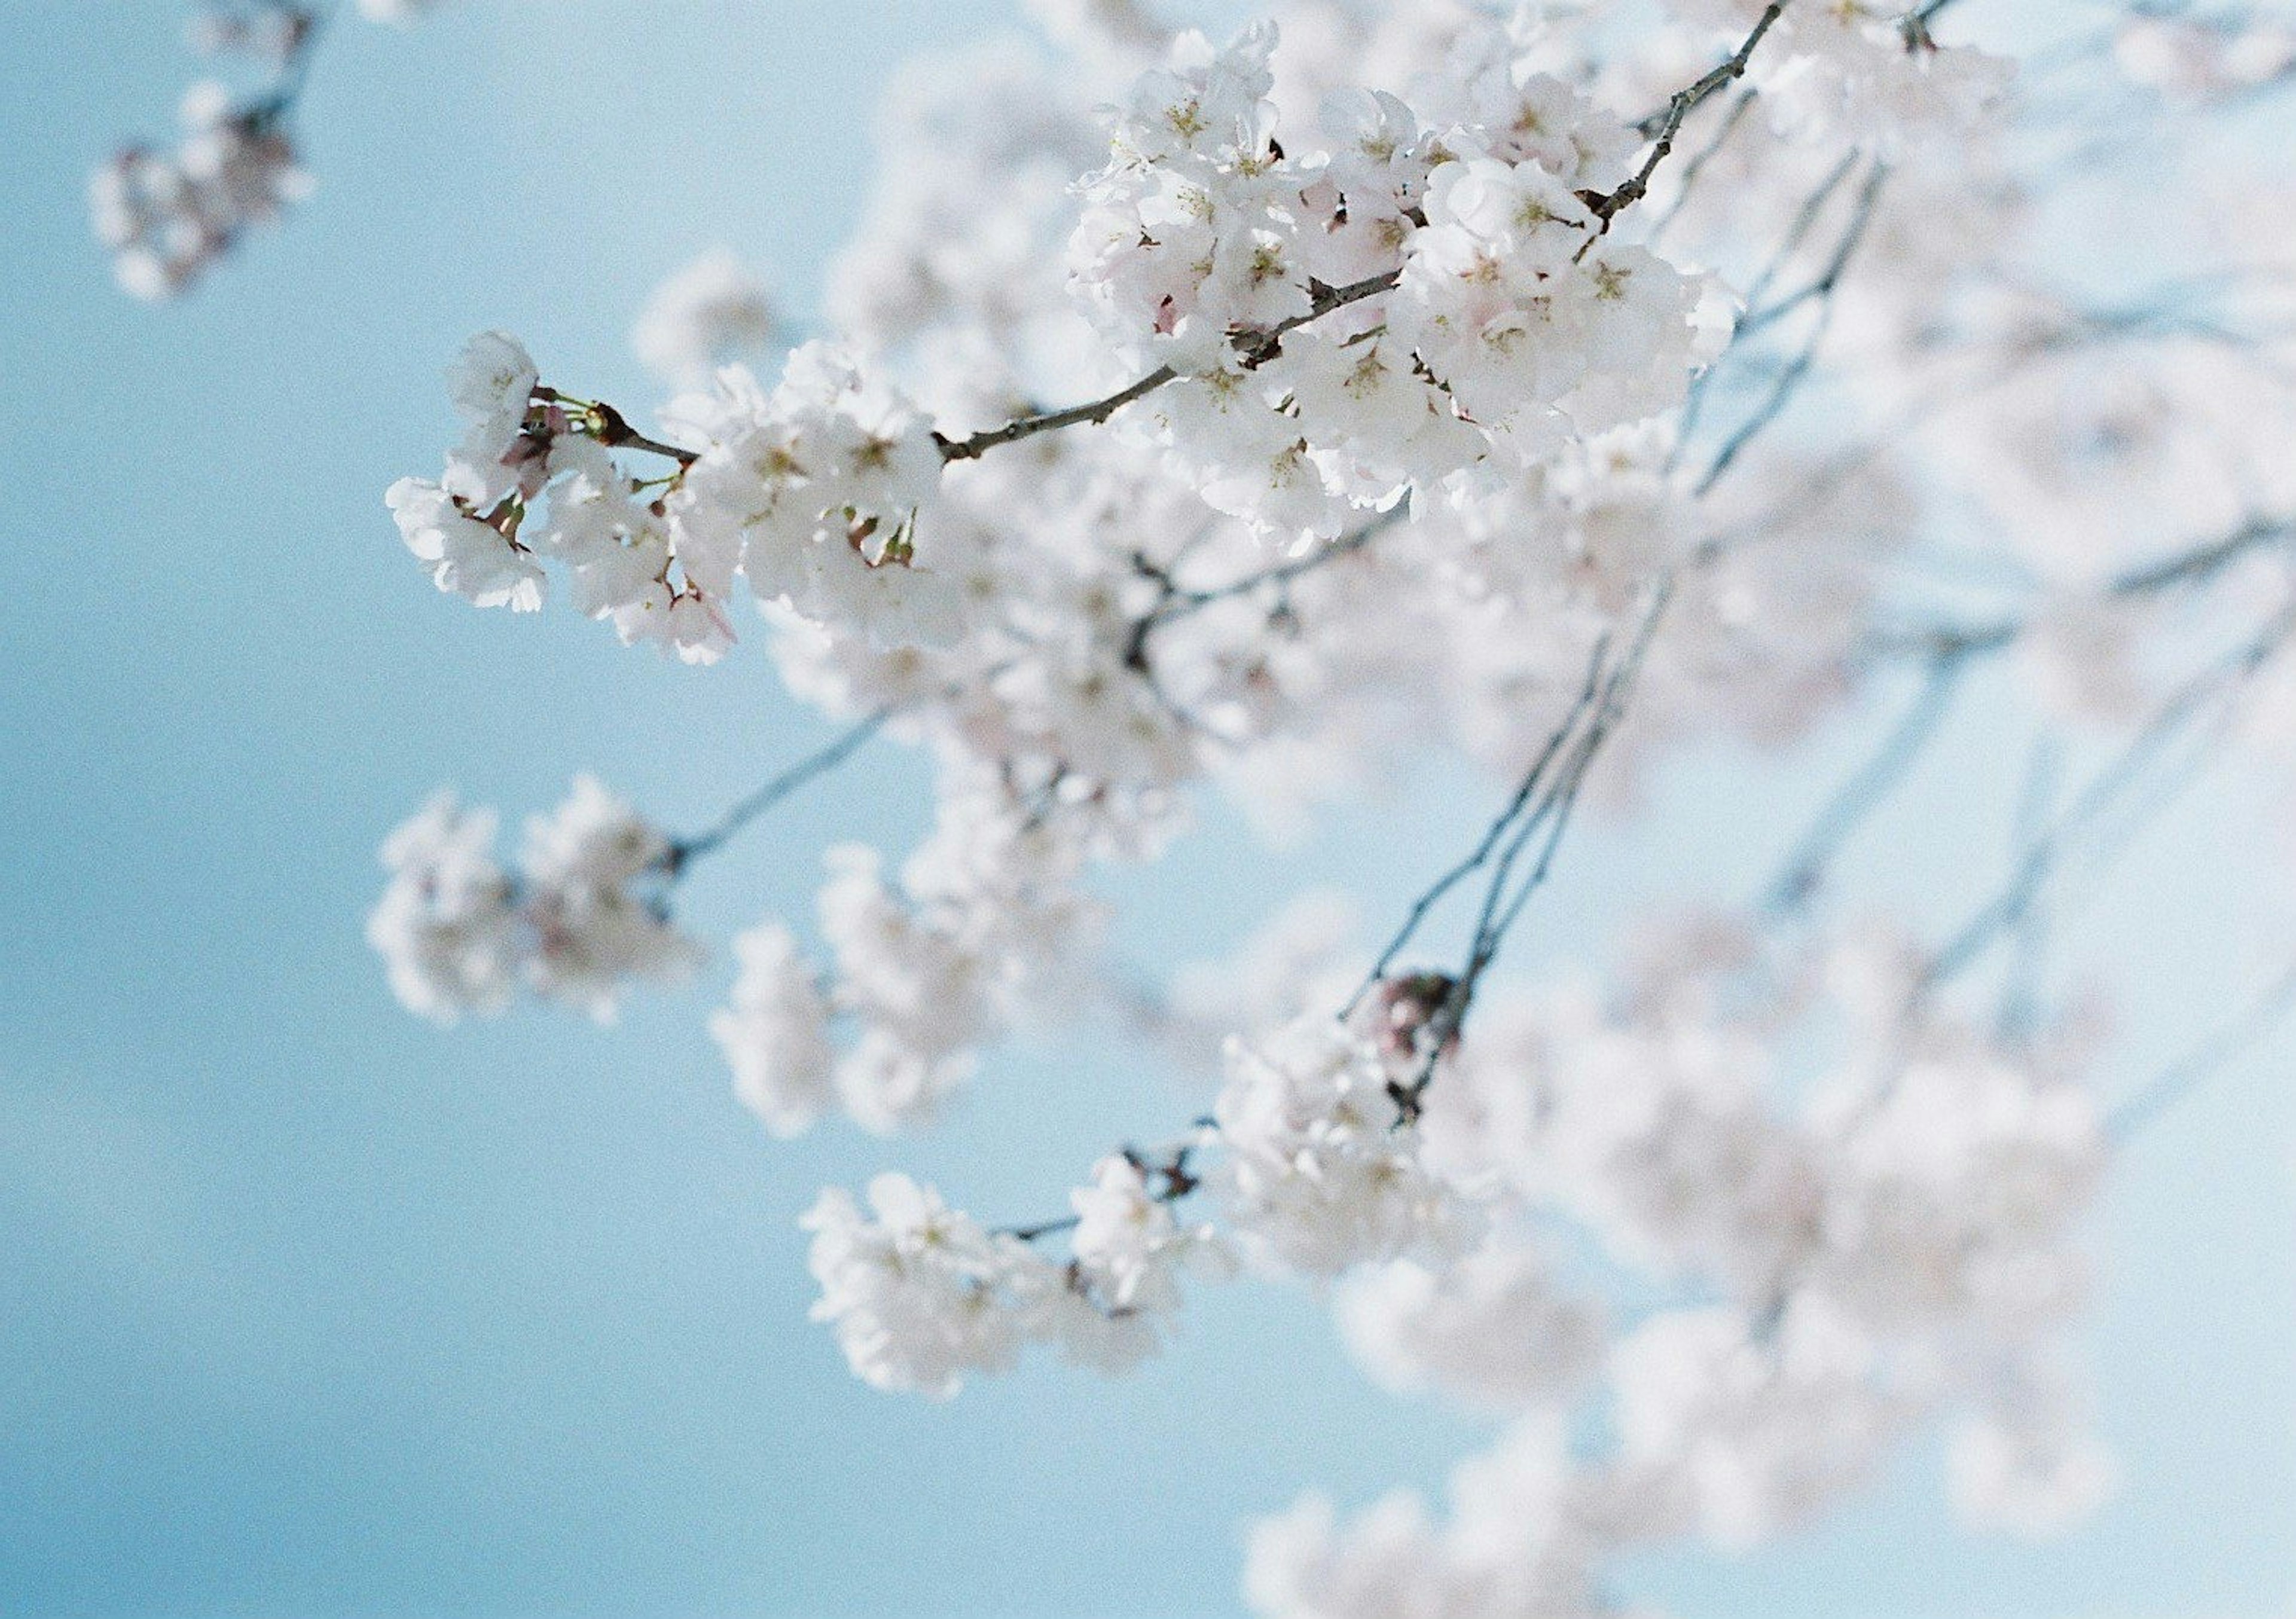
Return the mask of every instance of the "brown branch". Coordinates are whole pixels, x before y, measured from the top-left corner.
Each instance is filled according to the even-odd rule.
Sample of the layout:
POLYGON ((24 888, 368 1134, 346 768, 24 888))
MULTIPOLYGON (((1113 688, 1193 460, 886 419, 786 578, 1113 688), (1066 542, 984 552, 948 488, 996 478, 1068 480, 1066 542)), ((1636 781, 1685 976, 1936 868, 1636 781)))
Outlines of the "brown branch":
POLYGON ((1611 192, 1579 192, 1579 198, 1595 214, 1598 223, 1595 236, 1606 233, 1613 218, 1644 196, 1652 176, 1673 150, 1673 144, 1689 114, 1714 94, 1742 77, 1759 42, 1780 18, 1786 0, 1772 0, 1736 52, 1705 75, 1671 97, 1664 109, 1644 119, 1636 127, 1653 137, 1653 144, 1640 170, 1611 192))
MULTIPOLYGON (((1021 417, 955 440, 935 435, 945 462, 975 459, 998 446, 1070 427, 1103 423, 1119 410, 1179 379, 1181 373, 1163 365, 1129 385, 1098 400, 1057 411, 1021 417)), ((1245 369, 1255 369, 1279 352, 1283 337, 1341 307, 1390 290, 1401 277, 1399 268, 1337 288, 1313 283, 1309 310, 1267 328, 1235 332, 1229 339, 1245 369)))

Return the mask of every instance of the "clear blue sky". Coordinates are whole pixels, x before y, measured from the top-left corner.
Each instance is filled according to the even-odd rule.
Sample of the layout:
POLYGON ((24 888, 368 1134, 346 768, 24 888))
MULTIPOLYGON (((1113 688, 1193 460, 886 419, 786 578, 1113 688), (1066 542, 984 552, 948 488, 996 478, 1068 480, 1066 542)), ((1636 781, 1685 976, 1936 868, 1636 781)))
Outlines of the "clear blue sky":
MULTIPOLYGON (((435 593, 400 548, 379 498, 393 477, 431 469, 448 429, 439 368, 471 330, 513 325, 558 379, 643 400, 622 334, 656 276, 720 239, 765 264, 800 309, 857 206, 868 113, 896 53, 1003 25, 986 0, 465 1, 414 33, 346 25, 319 62, 304 122, 321 192, 180 307, 150 310, 114 293, 82 217, 85 173, 121 135, 164 130, 187 76, 177 4, 0 0, 0 387, 15 483, 0 520, 0 1612, 28 1615, 1218 1615, 1235 1611, 1236 1524, 1313 1483, 1359 1502, 1394 1481, 1433 1482, 1478 1429, 1363 1388, 1308 1296, 1251 1288, 1207 1296, 1177 1353, 1116 1386, 1039 1365, 939 1408, 865 1390, 812 1326, 795 1217, 822 1182, 913 1167, 988 1215, 1040 1211, 1097 1150, 1189 1108, 1166 1078, 1077 1043, 1001 1059, 945 1136, 890 1145, 837 1131, 776 1146, 736 1108, 701 1023, 724 979, 642 1000, 610 1033, 537 1010, 445 1035, 398 1013, 359 937, 379 836, 441 781, 523 814, 590 767, 676 824, 694 825, 818 736, 753 647, 716 671, 681 669, 565 615, 480 615, 435 593)), ((1637 1590, 1690 1615, 2282 1615, 2296 1585, 2296 1135, 2284 1043, 2228 1073, 2131 1152, 2102 1212, 2095 1365, 2130 1488, 2091 1531, 2041 1551, 1969 1541, 1948 1523, 1929 1457, 1826 1534, 1745 1563, 1674 1562, 1637 1572, 1637 1590)), ((2287 910, 2194 832, 2251 813, 2227 792, 2203 797, 2085 925, 2138 962, 2125 1086, 2287 936, 2287 910)), ((1776 781, 1724 752, 1691 761, 1636 838, 1593 830, 1576 846, 1530 954, 1564 961, 1644 898, 1750 889, 1822 773, 1776 781)), ((1338 874, 1391 905, 1475 822, 1478 789, 1450 782, 1347 818, 1308 850, 1272 860, 1217 827, 1144 883, 1128 944, 1156 962, 1214 951, 1296 883, 1338 874)), ((704 874, 688 914, 709 936, 807 905, 824 841, 915 834, 918 772, 886 748, 704 874)), ((1910 893, 1957 872, 1958 831, 1900 819, 1890 881, 1910 893)), ((1998 836, 2013 748, 1964 740, 1970 838, 1998 836)))

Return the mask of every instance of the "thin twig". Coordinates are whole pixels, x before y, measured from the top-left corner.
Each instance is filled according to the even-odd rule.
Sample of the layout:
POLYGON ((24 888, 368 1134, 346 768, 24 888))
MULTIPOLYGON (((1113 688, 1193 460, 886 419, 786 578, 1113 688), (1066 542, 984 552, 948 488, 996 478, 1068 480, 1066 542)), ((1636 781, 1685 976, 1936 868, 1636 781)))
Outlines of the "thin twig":
MULTIPOLYGON (((1557 738, 1570 737, 1582 714, 1587 723, 1577 732, 1569 760, 1517 826, 1488 884, 1466 961, 1459 973, 1448 978, 1443 997, 1415 1037, 1422 1064, 1408 1083, 1390 1083, 1389 1091, 1398 1108, 1398 1126, 1414 1122, 1441 1058, 1460 1033, 1480 982, 1529 900, 1547 879, 1593 763, 1624 712, 1627 697, 1641 668, 1674 591, 1675 578, 1670 571, 1655 581, 1631 643, 1595 689, 1591 707, 1582 700, 1557 738), (1514 863, 1542 831, 1545 838, 1532 868, 1509 896, 1507 887, 1514 863)), ((1493 839, 1488 837, 1482 853, 1486 854, 1493 839)))
MULTIPOLYGON (((1192 1168, 1191 1158, 1218 1129, 1216 1121, 1208 1116, 1195 1120, 1190 1135, 1180 1141, 1151 1153, 1128 1146, 1121 1155, 1156 1185, 1149 1194, 1150 1201, 1168 1206, 1186 1198, 1201 1187, 1203 1178, 1192 1168)), ((1013 1237, 1026 1243, 1076 1229, 1081 1222, 1081 1215, 1074 1214, 1036 1222, 994 1228, 991 1234, 1013 1237)))
POLYGON ((1885 170, 1877 161, 1869 170, 1854 213, 1819 279, 1790 298, 1789 302, 1818 301, 1819 315, 1802 347, 1779 375, 1761 404, 1723 444, 1693 492, 1702 497, 1711 490, 1755 437, 1779 416, 1814 367, 1816 356, 1830 328, 1833 309, 1833 296, 1869 225, 1885 170))
POLYGON ((2108 1140, 2119 1145, 2216 1075, 2271 1030, 2296 1004, 2296 969, 2291 969, 2259 995, 2247 1009, 2155 1075, 2107 1113, 2103 1128, 2108 1140))
POLYGON ((1686 160, 1680 186, 1670 204, 1651 228, 1650 241, 1654 244, 1680 215, 1692 196, 1694 184, 1710 161, 1728 142, 1759 97, 1759 92, 1750 87, 1738 94, 1708 143, 1686 160))
MULTIPOLYGON (((2186 585, 2205 582, 2246 554, 2296 538, 2296 518, 2276 516, 2251 519, 2227 534, 2133 568, 2105 583, 2100 594, 2107 600, 2139 601, 2186 585)), ((2032 628, 2032 619, 2006 618, 1996 621, 1958 626, 1940 626, 1870 635, 1856 656, 1860 658, 1913 654, 1925 658, 1991 654, 2014 644, 2032 628)))
POLYGON ((1365 977, 1340 1010, 1341 1018, 1350 1016, 1387 972, 1434 908, 1462 881, 1488 863, 1517 818, 1525 813, 1549 769, 1568 741, 1581 717, 1590 711, 1599 698, 1602 671, 1610 643, 1606 634, 1595 642, 1578 698, 1560 724, 1546 740, 1519 781, 1514 791, 1472 850, 1438 877, 1410 907, 1405 919, 1374 961, 1365 977))
MULTIPOLYGON (((2043 907, 2032 907, 2014 929, 1996 1024, 1997 1035, 2005 1045, 2017 1046, 2030 1040, 2039 1018, 2039 985, 2053 920, 2043 907)), ((2054 738, 2044 732, 2033 747, 2012 830, 2012 850, 2024 846, 2040 834, 2054 796, 2060 751, 2054 738)))
POLYGON ((1967 660, 1966 653, 1950 652, 1931 658, 1915 698, 1878 748, 1838 790, 1803 836, 1761 901, 1762 909, 1775 916, 1790 915, 1806 904, 1820 885, 1826 867, 1875 808, 1899 782, 1943 721, 1967 660))
POLYGON ((1595 237, 1606 233, 1612 220, 1644 196, 1655 172, 1673 150, 1673 144, 1689 114, 1712 95, 1743 77, 1756 47, 1783 13, 1785 0, 1772 0, 1735 52, 1701 78, 1672 96, 1663 110, 1642 120, 1638 130, 1654 142, 1639 171, 1610 193, 1581 192, 1579 197, 1597 217, 1595 237))
POLYGON ((715 824, 703 832, 672 842, 663 864, 673 878, 680 874, 693 861, 715 851, 750 822, 807 784, 838 766, 872 739, 898 711, 898 705, 889 705, 867 715, 820 749, 785 769, 730 808, 715 824))
POLYGON ((1972 916, 1931 957, 1917 980, 1915 993, 1919 1000, 1968 965, 2005 929, 2015 925, 2036 902, 2062 859, 2066 839, 2111 810, 2154 758, 2217 695, 2239 689, 2284 644, 2296 620, 2296 606, 2280 611, 2262 632, 2227 658, 2191 678, 2166 700, 2114 761, 2094 776, 2064 813, 2030 844, 2007 885, 1972 916))

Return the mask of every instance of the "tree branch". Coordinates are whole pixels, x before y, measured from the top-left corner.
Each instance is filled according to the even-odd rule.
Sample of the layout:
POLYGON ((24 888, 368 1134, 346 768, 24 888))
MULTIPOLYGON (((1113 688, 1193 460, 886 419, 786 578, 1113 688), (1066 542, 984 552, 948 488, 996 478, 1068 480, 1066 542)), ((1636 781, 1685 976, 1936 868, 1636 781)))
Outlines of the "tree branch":
POLYGON ((700 833, 671 842, 663 863, 668 874, 675 879, 695 860, 716 851, 750 822, 806 785, 842 764, 871 740, 898 710, 898 705, 881 708, 864 718, 821 748, 783 771, 729 809, 713 826, 700 833))
POLYGON ((1838 790, 1797 844, 1794 852, 1766 893, 1760 907, 1773 916, 1787 916, 1801 909, 1817 890, 1826 868, 1849 838, 1900 781, 1944 719, 1970 653, 1954 650, 1931 657, 1916 697, 1875 751, 1838 790))
MULTIPOLYGON (((1103 423, 1119 410, 1179 379, 1181 374, 1164 365, 1102 399, 1061 410, 1018 418, 1001 426, 955 439, 937 437, 945 462, 975 459, 993 448, 1072 426, 1103 423)), ((1236 332, 1229 339, 1245 369, 1255 369, 1278 352, 1283 337, 1338 309, 1392 290, 1401 277, 1399 268, 1337 288, 1314 283, 1309 310, 1265 329, 1236 332)))
POLYGON ((1673 150, 1673 143, 1689 114, 1715 94, 1742 77, 1759 42, 1781 16, 1786 0, 1772 0, 1735 52, 1711 70, 1671 97, 1665 108, 1642 120, 1636 128, 1653 138, 1653 144, 1640 170, 1610 193, 1581 192, 1579 197, 1597 217, 1596 237, 1606 233, 1613 218, 1645 194, 1652 177, 1673 150))

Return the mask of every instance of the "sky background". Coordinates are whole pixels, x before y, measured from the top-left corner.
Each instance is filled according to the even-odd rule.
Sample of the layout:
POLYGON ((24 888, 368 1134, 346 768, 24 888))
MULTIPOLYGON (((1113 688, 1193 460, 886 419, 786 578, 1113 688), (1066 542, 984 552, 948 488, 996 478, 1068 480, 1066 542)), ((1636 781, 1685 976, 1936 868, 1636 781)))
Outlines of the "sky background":
MULTIPOLYGON (((85 174, 123 135, 166 132, 192 61, 173 0, 0 0, 0 394, 14 485, 0 519, 0 1612, 27 1615, 1224 1615, 1234 1612, 1240 1523, 1316 1484, 1356 1505, 1398 1482, 1433 1484, 1483 1429, 1365 1386, 1304 1290, 1202 1289, 1177 1351, 1115 1386, 1038 1362, 941 1407, 866 1390, 815 1326, 795 1218, 822 1184, 907 1167, 991 1219, 1046 1213, 1099 1150, 1188 1116, 1195 1093, 1087 1038, 998 1056, 946 1132, 889 1143, 836 1128, 777 1145, 737 1107, 702 1023, 728 977, 722 958, 687 991, 641 994, 611 1031, 543 1010, 443 1034, 400 1013, 360 937, 381 835, 443 782, 521 818, 591 768, 674 827, 693 827, 827 733, 782 694, 756 637, 718 669, 684 669, 562 611, 513 619, 438 595, 399 545, 380 494, 399 474, 431 471, 453 429, 439 373, 471 331, 509 325, 570 386, 646 401, 623 334, 658 276, 721 241, 760 264, 800 313, 862 196, 869 112, 897 56, 1007 25, 988 0, 462 3, 414 32, 348 24, 324 47, 301 121, 320 192, 177 307, 151 309, 115 293, 84 221, 85 174)), ((1637 1566, 1627 1588, 1683 1615, 2117 1615, 2242 1619, 2296 1610, 2296 1113, 2284 1041, 2260 1047, 2135 1141, 2095 1224, 2102 1280, 2087 1346, 2126 1488, 2089 1529, 2045 1549, 1970 1540, 1949 1522, 1931 1446, 1824 1532, 1739 1563, 1701 1557, 1637 1566)), ((2099 1085, 2123 1093, 2286 958, 2292 886, 2256 805, 2229 785, 2192 796, 2081 920, 2082 947, 2129 963, 2123 1038, 2099 1085)), ((1876 715, 1865 715, 1782 768, 1722 749, 1683 759, 1636 828, 1585 828, 1521 956, 1556 970, 1593 952, 1640 903, 1751 893, 1876 715)), ((1154 873, 1119 879, 1128 952, 1154 964, 1218 953, 1297 887, 1341 879, 1386 916, 1482 823, 1495 789, 1439 774, 1274 855, 1216 816, 1154 873)), ((808 914, 824 843, 913 840, 927 807, 915 763, 883 743, 700 874, 685 915, 713 940, 769 913, 808 914)), ((1915 787, 1959 807, 1897 814, 1860 845, 1879 895, 1974 895, 1972 854, 2004 840, 2024 737, 1982 707, 1915 787)))

